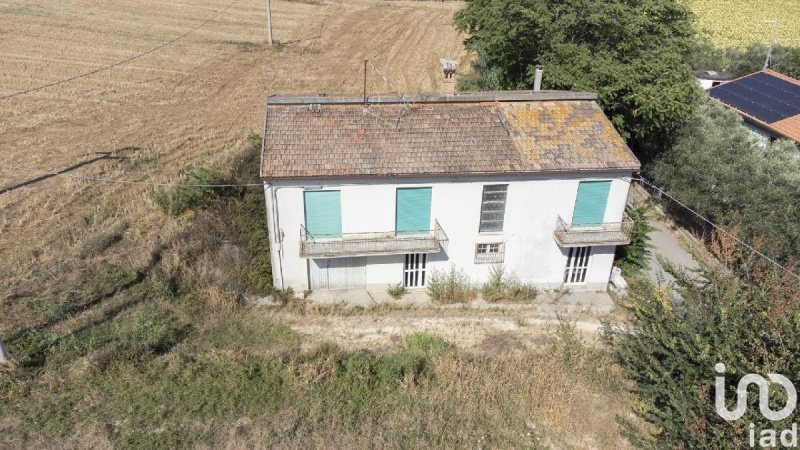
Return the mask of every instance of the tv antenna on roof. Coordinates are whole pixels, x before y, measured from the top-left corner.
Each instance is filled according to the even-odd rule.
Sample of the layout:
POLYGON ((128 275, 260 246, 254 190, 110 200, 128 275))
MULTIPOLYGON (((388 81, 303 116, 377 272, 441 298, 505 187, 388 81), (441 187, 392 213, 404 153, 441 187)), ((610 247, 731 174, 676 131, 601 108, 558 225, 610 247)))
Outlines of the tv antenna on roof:
POLYGON ((777 29, 778 23, 778 19, 769 19, 762 22, 772 27, 771 40, 769 49, 764 64, 764 68, 770 68, 772 64, 772 54, 774 46, 775 46, 777 29))

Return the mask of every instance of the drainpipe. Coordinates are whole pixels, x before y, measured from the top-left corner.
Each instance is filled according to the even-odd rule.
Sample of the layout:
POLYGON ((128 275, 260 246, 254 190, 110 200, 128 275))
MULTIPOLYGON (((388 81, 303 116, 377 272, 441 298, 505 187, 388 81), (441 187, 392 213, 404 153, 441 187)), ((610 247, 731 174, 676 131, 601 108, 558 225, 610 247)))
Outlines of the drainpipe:
POLYGON ((277 190, 280 189, 269 182, 268 187, 270 192, 272 203, 273 231, 274 235, 271 240, 271 245, 277 245, 278 259, 278 264, 280 279, 280 289, 284 290, 284 279, 282 267, 283 265, 283 232, 280 227, 280 222, 278 213, 279 209, 277 205, 277 190))
POLYGON ((533 90, 537 92, 541 90, 541 86, 543 71, 543 67, 540 65, 536 65, 535 72, 534 86, 533 90))
MULTIPOLYGON (((276 187, 271 183, 265 183, 265 186, 269 191, 272 201, 273 230, 274 236, 270 236, 270 252, 272 248, 277 243, 279 273, 280 275, 280 290, 284 289, 283 271, 282 269, 283 257, 282 244, 283 238, 278 216, 277 202, 276 187)), ((263 164, 266 144, 267 134, 268 113, 269 97, 266 97, 264 107, 264 116, 259 170, 260 176, 263 168, 263 164)), ((267 216, 268 221, 270 216, 265 208, 265 213, 267 216)))

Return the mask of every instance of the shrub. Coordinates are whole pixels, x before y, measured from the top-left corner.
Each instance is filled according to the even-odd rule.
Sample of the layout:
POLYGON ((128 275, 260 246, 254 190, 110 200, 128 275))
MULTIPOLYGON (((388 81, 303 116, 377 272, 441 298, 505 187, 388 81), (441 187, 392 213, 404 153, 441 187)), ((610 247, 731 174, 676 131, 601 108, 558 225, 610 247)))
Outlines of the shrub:
POLYGON ((427 291, 431 299, 443 303, 448 303, 463 302, 475 298, 475 290, 470 285, 468 277, 462 270, 456 268, 454 264, 446 271, 441 271, 434 269, 429 276, 427 291))
POLYGON ((652 208, 649 204, 636 202, 626 208, 628 216, 633 220, 630 244, 617 247, 616 263, 622 270, 624 275, 631 275, 637 273, 648 266, 647 257, 649 250, 652 246, 649 242, 649 233, 656 230, 649 223, 647 214, 652 208))
POLYGON ((262 137, 258 134, 251 130, 248 135, 247 138, 248 143, 254 148, 259 149, 259 151, 261 147, 263 142, 262 137))
MULTIPOLYGON (((754 423, 756 430, 789 428, 795 419, 791 416, 781 422, 772 422, 763 417, 753 402, 740 420, 727 422, 718 415, 714 407, 716 363, 726 364, 727 399, 736 398, 736 387, 743 374, 779 373, 791 377, 800 372, 800 364, 796 356, 800 350, 800 283, 785 272, 779 271, 762 260, 754 261, 736 253, 735 244, 719 242, 715 254, 726 267, 704 267, 701 283, 667 266, 676 277, 677 296, 670 286, 659 286, 638 278, 631 283, 630 296, 619 303, 631 319, 631 327, 607 327, 605 337, 642 403, 637 413, 653 426, 654 436, 639 436, 642 448, 748 448, 747 424, 754 423), (739 266, 736 261, 748 261, 739 266)), ((772 389, 774 405, 786 405, 785 390, 772 389)))
POLYGON ((404 286, 400 283, 393 285, 390 284, 387 289, 387 293, 393 298, 397 300, 401 298, 405 294, 406 290, 404 286))
POLYGON ((290 302, 295 299, 295 294, 293 288, 290 287, 282 290, 280 289, 275 289, 272 291, 272 295, 275 301, 276 301, 283 306, 287 305, 290 302))
POLYGON ((425 332, 415 332, 405 336, 403 350, 407 352, 416 352, 428 355, 435 355, 451 348, 451 345, 441 337, 437 335, 425 332))
POLYGON ((225 184, 224 180, 217 170, 209 168, 201 167, 190 172, 187 177, 187 181, 184 185, 173 187, 162 187, 151 189, 150 195, 155 204, 163 211, 171 215, 178 216, 189 210, 200 207, 221 195, 229 193, 232 189, 206 187, 205 185, 216 185, 225 184))
POLYGON ((484 300, 491 303, 503 301, 518 302, 532 301, 538 296, 539 290, 533 285, 521 283, 514 275, 507 275, 503 265, 495 265, 490 268, 490 275, 489 280, 481 287, 481 294, 484 300))

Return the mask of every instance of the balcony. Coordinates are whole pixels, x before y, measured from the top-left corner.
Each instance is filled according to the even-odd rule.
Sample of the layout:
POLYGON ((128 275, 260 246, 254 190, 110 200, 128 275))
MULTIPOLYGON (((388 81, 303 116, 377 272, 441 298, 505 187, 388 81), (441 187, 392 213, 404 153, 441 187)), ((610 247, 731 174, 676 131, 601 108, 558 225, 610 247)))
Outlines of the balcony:
POLYGON ((624 217, 622 222, 618 222, 584 225, 571 225, 566 223, 561 216, 558 216, 554 237, 560 247, 573 247, 603 245, 625 245, 630 243, 633 221, 626 216, 624 217))
POLYGON ((403 232, 399 233, 395 231, 354 233, 345 233, 334 235, 313 235, 301 226, 300 256, 309 258, 324 257, 341 257, 375 255, 386 255, 416 253, 437 253, 447 241, 447 237, 439 225, 438 221, 434 221, 434 229, 415 232, 403 232))

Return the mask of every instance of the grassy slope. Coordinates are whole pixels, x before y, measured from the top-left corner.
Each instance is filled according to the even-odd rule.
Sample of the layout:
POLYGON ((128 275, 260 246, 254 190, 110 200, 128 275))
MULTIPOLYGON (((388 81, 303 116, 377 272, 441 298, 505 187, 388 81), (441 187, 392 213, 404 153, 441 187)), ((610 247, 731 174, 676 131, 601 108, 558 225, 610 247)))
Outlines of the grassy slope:
MULTIPOLYGON (((629 413, 632 403, 621 377, 603 350, 583 345, 569 329, 539 350, 491 357, 456 350, 434 335, 415 335, 390 353, 346 351, 329 344, 307 349, 300 335, 272 319, 268 312, 240 304, 241 293, 267 293, 269 274, 268 245, 261 190, 202 193, 200 199, 183 191, 178 197, 195 205, 177 218, 185 223, 184 233, 156 244, 144 265, 111 264, 102 257, 127 237, 123 226, 91 240, 83 257, 84 271, 71 284, 55 287, 36 297, 15 299, 15 304, 43 305, 34 324, 10 323, 8 346, 16 367, 0 370, 0 447, 46 446, 64 440, 68 445, 164 448, 205 445, 365 447, 371 443, 385 447, 458 446, 533 447, 541 446, 626 447, 615 417, 629 413)), ((234 173, 222 175, 222 181, 248 182, 256 175, 257 146, 250 143, 229 165, 234 173)), ((314 313, 296 305, 298 315, 314 313)))

